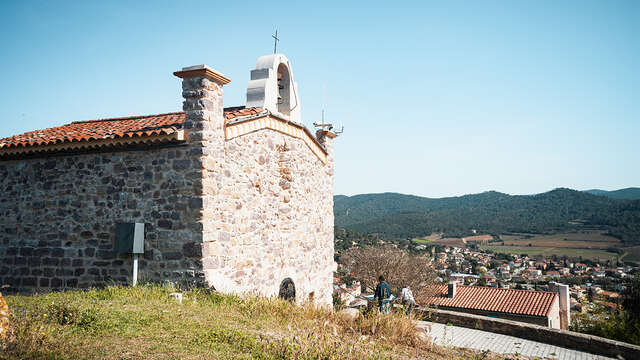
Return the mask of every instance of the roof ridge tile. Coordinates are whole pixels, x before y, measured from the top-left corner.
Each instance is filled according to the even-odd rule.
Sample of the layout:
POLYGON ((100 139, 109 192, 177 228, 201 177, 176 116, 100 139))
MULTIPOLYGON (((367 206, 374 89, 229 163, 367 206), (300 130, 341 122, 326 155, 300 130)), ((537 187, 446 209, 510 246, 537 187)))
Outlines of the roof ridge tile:
POLYGON ((105 122, 113 121, 130 120, 137 120, 158 117, 174 115, 180 115, 185 113, 183 112, 170 112, 168 113, 152 114, 148 115, 128 116, 120 117, 106 118, 102 118, 91 120, 86 120, 74 121, 67 125, 76 124, 88 123, 105 122))

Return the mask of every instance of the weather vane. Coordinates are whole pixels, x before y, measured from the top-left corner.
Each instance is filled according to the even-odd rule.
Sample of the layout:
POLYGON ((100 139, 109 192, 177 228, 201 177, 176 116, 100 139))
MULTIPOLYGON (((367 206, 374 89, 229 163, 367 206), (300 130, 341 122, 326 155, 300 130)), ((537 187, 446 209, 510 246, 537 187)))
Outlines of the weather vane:
POLYGON ((275 35, 272 35, 272 36, 274 39, 274 55, 277 51, 277 43, 280 39, 278 37, 278 33, 276 28, 275 35))

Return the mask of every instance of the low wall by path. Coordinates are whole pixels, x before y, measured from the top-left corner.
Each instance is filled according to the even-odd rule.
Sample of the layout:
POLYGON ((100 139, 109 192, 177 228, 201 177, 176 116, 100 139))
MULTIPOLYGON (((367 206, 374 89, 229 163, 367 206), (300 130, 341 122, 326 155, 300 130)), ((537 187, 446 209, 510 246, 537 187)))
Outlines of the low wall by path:
POLYGON ((416 313, 424 320, 486 331, 507 335, 572 349, 610 357, 621 357, 627 360, 640 359, 640 346, 590 335, 564 330, 555 329, 538 325, 465 313, 435 309, 416 309, 416 313))

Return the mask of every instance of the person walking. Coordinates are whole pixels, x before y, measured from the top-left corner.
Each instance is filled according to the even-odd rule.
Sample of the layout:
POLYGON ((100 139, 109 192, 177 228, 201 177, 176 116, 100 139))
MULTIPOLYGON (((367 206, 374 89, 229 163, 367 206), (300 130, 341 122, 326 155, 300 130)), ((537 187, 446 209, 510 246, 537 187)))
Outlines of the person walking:
POLYGON ((378 300, 379 309, 381 313, 388 314, 389 310, 389 305, 392 295, 391 286, 387 283, 381 274, 379 277, 379 282, 376 288, 374 298, 378 300))
POLYGON ((415 304, 414 298, 411 289, 409 285, 406 285, 402 290, 402 303, 405 308, 406 313, 407 315, 411 313, 415 304))

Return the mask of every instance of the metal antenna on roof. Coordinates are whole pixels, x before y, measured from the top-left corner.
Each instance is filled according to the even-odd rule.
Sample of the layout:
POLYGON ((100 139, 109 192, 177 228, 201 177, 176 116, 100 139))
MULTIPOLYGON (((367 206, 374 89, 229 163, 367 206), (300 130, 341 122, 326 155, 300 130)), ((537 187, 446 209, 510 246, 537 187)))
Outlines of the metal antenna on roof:
POLYGON ((277 52, 277 43, 280 39, 279 40, 278 35, 277 28, 274 35, 272 35, 272 38, 274 38, 274 54, 278 53, 277 52))
POLYGON ((322 103, 321 120, 324 125, 325 122, 325 116, 326 98, 326 85, 327 84, 323 83, 322 88, 322 103))
POLYGON ((320 128, 324 129, 331 130, 333 126, 330 124, 325 123, 325 112, 326 98, 325 94, 326 86, 327 85, 323 84, 322 89, 322 102, 321 119, 321 123, 318 123, 314 122, 313 124, 316 128, 320 128))
POLYGON ((333 130, 333 124, 325 122, 325 107, 326 103, 325 92, 326 87, 323 83, 322 109, 321 114, 321 123, 318 123, 314 122, 313 125, 317 128, 319 128, 323 130, 332 131, 337 134, 341 134, 344 130, 344 127, 340 128, 342 129, 338 131, 333 130))

